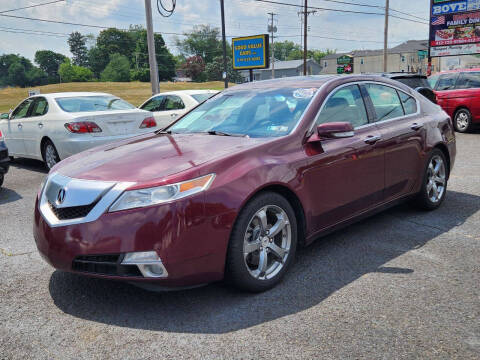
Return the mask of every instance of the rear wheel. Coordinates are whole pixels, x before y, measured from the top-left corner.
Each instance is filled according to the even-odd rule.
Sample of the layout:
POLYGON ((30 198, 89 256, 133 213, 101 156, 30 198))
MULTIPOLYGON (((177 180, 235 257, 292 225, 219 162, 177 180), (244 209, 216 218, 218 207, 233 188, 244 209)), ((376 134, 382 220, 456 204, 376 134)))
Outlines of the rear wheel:
POLYGON ((471 114, 469 110, 465 108, 463 108, 458 110, 455 114, 454 119, 454 126, 456 131, 461 133, 465 133, 469 131, 471 127, 472 118, 471 114))
POLYGON ((283 277, 293 260, 297 244, 297 225, 294 210, 288 201, 278 193, 267 192, 259 195, 250 201, 241 212, 233 229, 227 256, 226 271, 226 277, 236 286, 244 290, 255 292, 260 292, 274 287, 283 277))
POLYGON ((55 147, 51 141, 50 140, 46 140, 43 146, 43 150, 42 152, 44 161, 48 169, 50 169, 56 164, 60 161, 60 159, 57 151, 55 147))
POLYGON ((417 196, 415 203, 419 208, 426 210, 433 210, 439 207, 444 200, 447 191, 448 173, 447 161, 443 152, 438 149, 434 149, 431 154, 427 163, 427 166, 425 170, 421 191, 417 196))

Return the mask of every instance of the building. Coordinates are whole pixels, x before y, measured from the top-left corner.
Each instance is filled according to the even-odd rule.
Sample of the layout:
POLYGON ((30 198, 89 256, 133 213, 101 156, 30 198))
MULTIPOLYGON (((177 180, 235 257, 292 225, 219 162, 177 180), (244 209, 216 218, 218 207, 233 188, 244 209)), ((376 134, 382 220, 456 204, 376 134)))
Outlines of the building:
MULTIPOLYGON (((403 72, 426 73, 427 65, 428 40, 410 40, 388 50, 387 67, 387 72, 403 72)), ((368 73, 374 73, 383 72, 383 50, 355 50, 348 53, 330 54, 321 59, 321 63, 322 69, 321 74, 338 74, 339 59, 349 56, 353 58, 353 74, 368 73)), ((433 63, 433 72, 438 68, 438 62, 434 58, 433 63)))
MULTIPOLYGON (((275 66, 275 78, 291 77, 294 76, 303 75, 303 60, 291 60, 289 61, 275 61, 274 68, 275 66)), ((254 81, 272 79, 272 71, 271 66, 267 69, 253 69, 253 73, 254 81)), ((312 59, 307 59, 307 75, 317 75, 321 73, 321 67, 316 61, 312 59)), ((241 75, 244 81, 247 82, 249 81, 249 70, 242 70, 241 75)))

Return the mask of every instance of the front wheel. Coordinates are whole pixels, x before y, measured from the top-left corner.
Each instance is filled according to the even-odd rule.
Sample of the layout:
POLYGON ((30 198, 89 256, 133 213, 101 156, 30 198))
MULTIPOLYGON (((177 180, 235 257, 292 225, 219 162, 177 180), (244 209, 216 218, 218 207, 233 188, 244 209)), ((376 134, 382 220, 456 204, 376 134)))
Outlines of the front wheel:
POLYGON ((439 207, 444 200, 447 191, 448 173, 447 162, 444 153, 438 149, 434 149, 431 154, 427 163, 427 166, 424 173, 422 188, 416 199, 415 204, 422 209, 427 210, 433 210, 439 207))
POLYGON ((456 131, 461 133, 465 133, 469 131, 471 127, 472 117, 470 112, 468 109, 462 108, 464 109, 460 109, 455 113, 454 120, 454 126, 456 131))
POLYGON ((44 161, 46 165, 49 170, 59 162, 60 160, 58 153, 55 147, 51 141, 47 140, 44 145, 43 148, 43 155, 44 161))
POLYGON ((237 287, 247 291, 258 292, 267 290, 275 286, 282 278, 288 269, 294 258, 297 244, 297 224, 294 210, 288 201, 281 195, 271 192, 266 192, 257 196, 248 203, 240 213, 232 232, 227 255, 226 270, 226 277, 237 287))

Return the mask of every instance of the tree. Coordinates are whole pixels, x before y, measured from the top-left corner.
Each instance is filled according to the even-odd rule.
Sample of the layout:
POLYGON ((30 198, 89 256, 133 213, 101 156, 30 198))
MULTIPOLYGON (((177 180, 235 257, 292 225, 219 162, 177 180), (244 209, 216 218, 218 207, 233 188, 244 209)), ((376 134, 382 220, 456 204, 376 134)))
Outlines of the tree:
POLYGON ((65 55, 48 50, 40 50, 35 53, 34 61, 39 65, 41 70, 42 70, 48 75, 50 82, 58 82, 58 70, 60 65, 67 59, 65 55))
MULTIPOLYGON (((207 77, 208 81, 223 81, 223 73, 224 69, 223 62, 223 56, 218 56, 213 59, 213 61, 205 66, 205 70, 207 77)), ((229 82, 237 82, 241 81, 241 76, 239 72, 233 69, 232 58, 229 56, 227 56, 227 75, 229 82)))
POLYGON ((67 41, 69 45, 70 51, 73 55, 73 64, 80 66, 85 66, 84 67, 88 65, 88 50, 86 45, 87 37, 82 35, 80 32, 72 32, 69 37, 67 41))
POLYGON ((206 77, 204 73, 205 69, 205 63, 202 57, 197 55, 198 56, 192 56, 187 58, 185 63, 182 68, 184 69, 187 76, 189 77, 194 81, 199 81, 197 82, 204 81, 206 77))
POLYGON ((109 56, 106 56, 102 50, 97 47, 93 47, 89 50, 88 55, 88 62, 90 70, 94 73, 95 77, 99 78, 101 73, 105 68, 107 65, 109 61, 109 56))
MULTIPOLYGON (((162 36, 159 34, 154 34, 156 57, 159 73, 159 80, 171 80, 175 75, 175 70, 176 66, 175 59, 166 46, 162 36)), ((139 69, 148 69, 148 75, 149 73, 149 63, 147 39, 147 33, 144 28, 137 29, 132 37, 137 39, 136 42, 136 46, 132 63, 136 65, 134 66, 139 69)))
POLYGON ((119 54, 115 54, 111 56, 110 61, 103 72, 101 74, 101 80, 104 81, 122 82, 126 82, 130 81, 130 64, 128 59, 126 56, 119 54))
MULTIPOLYGON (((176 39, 176 43, 182 55, 186 57, 193 56, 201 56, 204 62, 208 64, 208 63, 212 62, 215 57, 223 55, 223 49, 219 34, 220 33, 218 28, 213 28, 209 25, 200 25, 194 26, 193 31, 184 34, 186 38, 182 40, 176 39)), ((227 48, 227 54, 230 53, 227 48)))
POLYGON ((16 62, 11 65, 10 66, 8 70, 8 83, 9 85, 25 87, 27 84, 27 78, 24 65, 19 62, 16 62))
POLYGON ((48 75, 41 69, 37 67, 33 67, 28 71, 26 72, 27 84, 28 85, 33 86, 40 85, 44 85, 48 83, 49 81, 48 75))
POLYGON ((135 47, 134 38, 132 37, 130 32, 113 28, 109 28, 100 32, 98 36, 96 46, 104 53, 102 54, 107 56, 107 59, 114 54, 118 54, 123 55, 127 57, 127 59, 132 59, 135 47))
POLYGON ((286 40, 282 42, 275 42, 273 48, 274 46, 274 56, 276 60, 284 61, 288 59, 293 60, 289 57, 293 57, 297 58, 299 53, 303 59, 303 51, 300 46, 300 45, 295 43, 291 41, 286 40))
POLYGON ((90 69, 72 64, 70 60, 66 58, 66 61, 60 65, 59 72, 62 82, 85 82, 93 79, 93 73, 90 69))

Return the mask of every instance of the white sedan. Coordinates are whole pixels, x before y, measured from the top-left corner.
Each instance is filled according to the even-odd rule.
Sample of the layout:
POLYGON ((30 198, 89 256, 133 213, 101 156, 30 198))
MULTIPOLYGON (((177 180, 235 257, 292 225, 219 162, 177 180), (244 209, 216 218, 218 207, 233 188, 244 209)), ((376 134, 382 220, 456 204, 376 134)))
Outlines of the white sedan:
POLYGON ((48 168, 52 168, 57 162, 72 155, 90 148, 151 131, 158 128, 151 112, 138 109, 124 100, 110 94, 102 93, 73 92, 71 93, 54 93, 38 95, 27 98, 22 102, 9 114, 1 114, 0 129, 3 134, 11 156, 31 158, 45 161, 48 168))
POLYGON ((153 96, 143 103, 139 108, 148 111, 152 112, 157 123, 160 128, 163 128, 169 125, 179 117, 209 98, 218 93, 220 91, 212 90, 184 90, 180 91, 165 92, 153 96))

